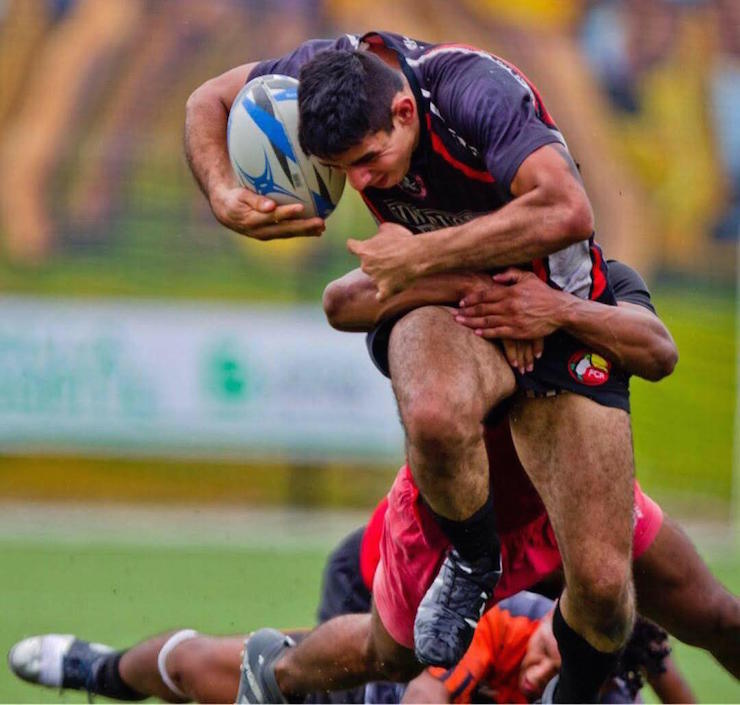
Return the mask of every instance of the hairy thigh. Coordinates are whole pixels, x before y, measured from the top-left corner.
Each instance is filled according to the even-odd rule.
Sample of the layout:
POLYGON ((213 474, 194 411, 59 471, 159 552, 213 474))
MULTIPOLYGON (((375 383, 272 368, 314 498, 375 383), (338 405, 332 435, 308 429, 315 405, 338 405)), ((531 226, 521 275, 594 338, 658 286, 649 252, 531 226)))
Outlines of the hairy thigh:
POLYGON ((512 436, 523 466, 543 499, 556 535, 566 570, 575 563, 598 570, 600 561, 616 556, 621 563, 629 558, 632 544, 633 458, 629 415, 621 410, 604 406, 576 394, 562 394, 557 396, 540 399, 519 398, 510 414, 512 436))
POLYGON ((455 322, 449 308, 430 306, 411 311, 394 326, 389 342, 389 361, 392 384, 403 416, 405 409, 420 398, 432 397, 444 399, 451 409, 459 407, 481 418, 496 404, 514 392, 515 378, 499 347, 477 336, 470 330, 455 322))

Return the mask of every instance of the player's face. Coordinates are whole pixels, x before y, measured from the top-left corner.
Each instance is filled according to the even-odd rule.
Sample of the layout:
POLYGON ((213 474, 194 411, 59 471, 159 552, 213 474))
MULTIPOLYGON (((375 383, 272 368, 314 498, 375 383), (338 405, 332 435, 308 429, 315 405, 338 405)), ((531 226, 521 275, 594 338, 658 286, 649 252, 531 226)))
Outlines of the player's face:
POLYGON ((392 187, 400 183, 409 170, 412 156, 418 139, 418 122, 415 103, 410 96, 399 93, 392 104, 393 126, 389 133, 383 130, 367 135, 362 141, 345 152, 331 159, 321 161, 325 164, 344 171, 351 186, 360 192, 368 187, 385 189, 392 187))
POLYGON ((549 680, 560 670, 561 660, 556 641, 552 631, 552 615, 548 614, 541 622, 538 628, 530 638, 525 655, 520 668, 519 683, 520 690, 530 702, 540 697, 549 680))

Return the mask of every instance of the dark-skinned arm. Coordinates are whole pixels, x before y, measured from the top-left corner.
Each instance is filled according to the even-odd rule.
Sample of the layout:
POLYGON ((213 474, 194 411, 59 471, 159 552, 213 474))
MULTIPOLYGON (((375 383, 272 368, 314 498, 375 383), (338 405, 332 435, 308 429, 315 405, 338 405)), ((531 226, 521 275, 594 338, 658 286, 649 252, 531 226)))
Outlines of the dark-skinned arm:
POLYGON ((442 681, 430 674, 427 669, 409 683, 403 696, 401 703, 451 703, 450 694, 442 681))
POLYGON ((369 331, 382 320, 427 305, 448 305, 455 306, 462 297, 473 288, 487 285, 490 281, 490 274, 454 273, 435 275, 418 279, 407 289, 381 302, 376 298, 377 290, 371 278, 358 268, 327 285, 323 295, 323 306, 327 319, 331 326, 339 330, 352 332, 369 331))
POLYGON ((651 381, 657 381, 672 373, 678 358, 677 348, 667 328, 657 316, 643 306, 621 301, 616 307, 585 299, 551 288, 531 273, 512 268, 494 277, 490 286, 466 294, 462 300, 457 320, 485 338, 509 338, 517 340, 528 340, 542 338, 559 329, 566 331, 614 362, 630 373, 651 381))
POLYGON ((691 688, 678 668, 674 660, 668 655, 663 661, 664 671, 658 674, 648 674, 647 680, 650 685, 663 703, 694 703, 698 702, 691 688))

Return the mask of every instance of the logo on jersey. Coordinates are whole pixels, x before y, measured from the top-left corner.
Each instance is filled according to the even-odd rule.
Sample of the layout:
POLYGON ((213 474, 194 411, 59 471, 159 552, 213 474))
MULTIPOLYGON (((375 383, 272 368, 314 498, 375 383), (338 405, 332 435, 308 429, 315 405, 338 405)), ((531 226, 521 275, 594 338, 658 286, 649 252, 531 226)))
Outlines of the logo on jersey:
POLYGON ((415 232, 426 232, 463 224, 482 214, 468 210, 454 213, 437 209, 421 207, 411 203, 393 200, 384 200, 383 203, 390 213, 393 221, 404 225, 415 232))
POLYGON ((596 353, 582 350, 572 355, 568 363, 568 369, 571 376, 576 380, 588 386, 599 386, 605 384, 608 380, 611 367, 611 363, 607 360, 596 353))
POLYGON ((407 174, 399 184, 399 188, 406 193, 421 200, 427 196, 427 189, 421 176, 417 174, 407 174))

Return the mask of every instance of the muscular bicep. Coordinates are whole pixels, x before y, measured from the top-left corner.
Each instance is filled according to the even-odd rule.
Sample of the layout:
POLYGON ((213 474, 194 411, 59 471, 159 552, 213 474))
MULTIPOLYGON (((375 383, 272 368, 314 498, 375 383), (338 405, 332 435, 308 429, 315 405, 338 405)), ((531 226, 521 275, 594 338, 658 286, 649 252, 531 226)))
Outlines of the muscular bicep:
POLYGON ((522 161, 512 180, 510 190, 514 196, 520 196, 539 187, 545 187, 558 190, 572 191, 585 196, 582 179, 575 163, 565 147, 557 142, 541 147, 533 152, 522 161))
POLYGON ((539 213, 543 228, 552 228, 560 240, 565 237, 564 244, 588 238, 594 233, 594 218, 593 211, 576 166, 565 147, 559 144, 548 144, 536 150, 524 159, 512 179, 510 190, 517 201, 530 207, 539 213))
POLYGON ((625 309, 650 315, 655 319, 660 320, 653 310, 647 306, 626 301, 617 301, 617 306, 625 309))

